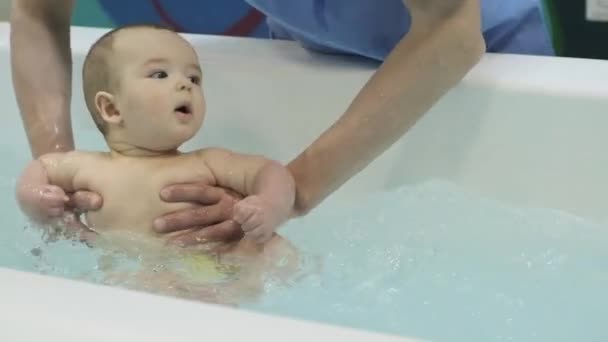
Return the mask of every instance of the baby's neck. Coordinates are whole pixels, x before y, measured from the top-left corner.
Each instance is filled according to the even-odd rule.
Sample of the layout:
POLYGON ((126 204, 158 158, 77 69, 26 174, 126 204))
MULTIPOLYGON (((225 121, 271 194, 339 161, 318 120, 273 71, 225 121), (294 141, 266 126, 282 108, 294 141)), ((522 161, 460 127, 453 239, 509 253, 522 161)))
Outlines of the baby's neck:
POLYGON ((161 151, 153 150, 131 145, 130 144, 113 142, 108 141, 108 145, 110 149, 110 153, 112 157, 132 157, 139 158, 162 157, 167 157, 179 155, 180 153, 177 149, 161 151))

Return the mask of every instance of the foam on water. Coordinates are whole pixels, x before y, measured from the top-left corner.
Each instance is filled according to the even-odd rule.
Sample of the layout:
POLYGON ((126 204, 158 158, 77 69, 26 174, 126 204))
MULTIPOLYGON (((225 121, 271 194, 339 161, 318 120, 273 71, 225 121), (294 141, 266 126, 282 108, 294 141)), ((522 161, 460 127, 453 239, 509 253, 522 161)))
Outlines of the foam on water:
MULTIPOLYGON (((287 285, 268 279, 265 284, 263 296, 255 301, 241 304, 245 309, 385 332, 446 341, 516 341, 607 340, 608 330, 604 327, 608 311, 608 298, 604 294, 608 278, 608 232, 605 228, 573 216, 551 210, 518 208, 479 197, 447 183, 430 182, 370 196, 356 203, 324 205, 307 217, 290 222, 280 233, 299 248, 304 263, 302 269, 287 285)), ((6 221, 5 238, 0 239, 0 265, 20 269, 94 281, 102 279, 98 264, 104 253, 67 240, 44 244, 39 231, 26 228, 22 216, 16 215, 11 201, 4 206, 6 221)))

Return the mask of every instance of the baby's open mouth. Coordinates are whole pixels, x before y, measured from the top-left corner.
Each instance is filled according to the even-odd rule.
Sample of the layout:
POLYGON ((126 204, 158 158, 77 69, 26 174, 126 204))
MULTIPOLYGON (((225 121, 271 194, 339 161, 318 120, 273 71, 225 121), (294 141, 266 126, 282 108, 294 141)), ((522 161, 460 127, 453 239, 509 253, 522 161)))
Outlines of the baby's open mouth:
POLYGON ((190 105, 186 104, 182 105, 181 105, 177 107, 176 107, 175 111, 182 114, 191 114, 191 110, 190 105))

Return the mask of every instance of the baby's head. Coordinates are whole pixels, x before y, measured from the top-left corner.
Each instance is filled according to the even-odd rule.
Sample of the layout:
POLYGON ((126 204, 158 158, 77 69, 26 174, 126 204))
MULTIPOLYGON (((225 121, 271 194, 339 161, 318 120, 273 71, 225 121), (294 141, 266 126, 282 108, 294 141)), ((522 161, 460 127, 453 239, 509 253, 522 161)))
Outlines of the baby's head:
POLYGON ((113 30, 102 37, 92 46, 85 60, 83 70, 83 87, 86 104, 97 126, 103 134, 108 144, 128 149, 135 148, 157 152, 173 151, 197 133, 202 124, 206 109, 201 83, 202 76, 196 52, 188 42, 176 33, 168 29, 146 25, 124 27, 113 30))

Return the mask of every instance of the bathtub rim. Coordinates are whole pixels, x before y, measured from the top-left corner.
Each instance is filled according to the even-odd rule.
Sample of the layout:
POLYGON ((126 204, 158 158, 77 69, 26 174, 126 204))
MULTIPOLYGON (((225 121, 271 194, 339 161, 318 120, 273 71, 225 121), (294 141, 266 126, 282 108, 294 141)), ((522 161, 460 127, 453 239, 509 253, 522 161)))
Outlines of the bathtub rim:
POLYGON ((18 341, 25 336, 32 336, 32 329, 36 330, 35 335, 50 341, 75 341, 94 336, 96 341, 110 341, 125 340, 129 337, 150 342, 166 341, 169 336, 173 342, 197 341, 203 338, 211 338, 216 341, 229 341, 250 340, 252 335, 263 335, 267 341, 308 341, 308 335, 316 334, 319 341, 375 341, 382 342, 415 341, 409 338, 308 321, 215 305, 206 304, 69 279, 0 267, 0 276, 4 288, 0 296, 4 309, 0 311, 0 337, 11 337, 7 341, 18 341), (23 284, 36 284, 36 289, 24 290, 23 284), (239 322, 243 329, 235 329, 228 322, 239 322), (205 324, 204 318, 210 318, 215 324, 205 324), (172 335, 171 331, 180 331, 179 337, 172 335), (56 309, 60 304, 64 309, 56 309))

